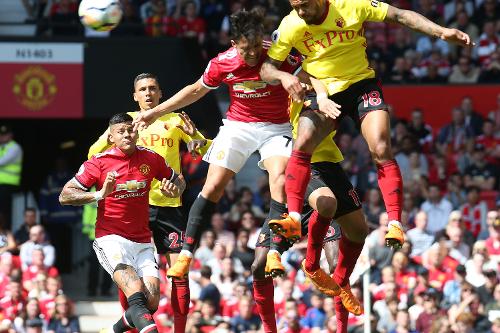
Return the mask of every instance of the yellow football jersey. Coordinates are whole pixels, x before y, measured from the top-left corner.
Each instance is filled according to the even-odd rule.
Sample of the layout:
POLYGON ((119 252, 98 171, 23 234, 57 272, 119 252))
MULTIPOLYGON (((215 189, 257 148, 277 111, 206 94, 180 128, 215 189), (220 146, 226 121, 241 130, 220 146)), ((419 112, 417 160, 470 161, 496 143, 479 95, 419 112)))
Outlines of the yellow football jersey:
MULTIPOLYGON (((334 139, 336 131, 332 131, 328 136, 324 138, 314 151, 311 160, 312 163, 321 162, 331 162, 336 163, 340 162, 344 159, 342 154, 335 142, 334 139)), ((292 102, 289 108, 290 115, 290 119, 293 129, 293 137, 296 138, 299 118, 300 113, 302 109, 303 103, 292 102)))
MULTIPOLYGON (((198 132, 192 137, 188 136, 181 130, 175 127, 183 121, 176 113, 170 113, 161 117, 146 129, 139 132, 139 138, 137 144, 149 148, 164 157, 169 166, 173 168, 176 173, 181 173, 181 167, 179 150, 180 146, 180 141, 187 143, 195 139, 204 139, 203 135, 198 132), (168 130, 164 127, 166 123, 168 130)), ((168 198, 163 195, 159 189, 160 183, 158 180, 154 179, 151 184, 151 189, 149 193, 149 204, 159 206, 177 207, 182 205, 181 198, 168 198)), ((110 146, 108 142, 109 129, 89 148, 88 158, 109 148, 110 146)), ((140 112, 128 112, 129 115, 135 119, 140 112)), ((201 153, 205 153, 209 146, 208 143, 201 153)))
POLYGON ((375 0, 330 0, 326 17, 320 25, 308 25, 298 15, 295 9, 283 19, 278 29, 272 35, 273 44, 268 52, 270 58, 280 61, 284 61, 292 48, 296 48, 305 58, 301 67, 308 73, 322 81, 328 89, 329 95, 345 90, 354 83, 364 79, 376 77, 374 71, 369 65, 366 53, 366 40, 364 36, 363 23, 367 21, 379 22, 384 20, 387 14, 388 4, 375 0))

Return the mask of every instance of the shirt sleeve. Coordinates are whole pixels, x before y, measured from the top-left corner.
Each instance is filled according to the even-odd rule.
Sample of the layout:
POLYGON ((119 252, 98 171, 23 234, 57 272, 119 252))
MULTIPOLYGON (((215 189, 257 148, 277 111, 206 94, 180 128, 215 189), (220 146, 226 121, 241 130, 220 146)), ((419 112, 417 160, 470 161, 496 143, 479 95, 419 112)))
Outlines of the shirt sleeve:
POLYGON ((272 45, 268 51, 268 56, 273 59, 279 61, 284 61, 289 54, 293 46, 292 37, 294 29, 288 25, 288 21, 286 16, 282 21, 278 29, 273 32, 271 37, 272 41, 272 45))
POLYGON ((301 67, 302 62, 300 56, 292 55, 291 54, 286 57, 286 59, 282 64, 280 70, 285 71, 289 73, 295 74, 301 67))
POLYGON ((350 0, 355 7, 361 20, 361 21, 365 21, 382 22, 386 17, 388 9, 388 4, 377 0, 350 0))
POLYGON ((155 153, 156 164, 157 166, 157 170, 155 178, 160 181, 164 179, 165 178, 171 180, 174 178, 175 174, 174 170, 169 166, 168 165, 164 158, 158 154, 155 153))
POLYGON ((88 190, 95 184, 100 177, 101 173, 97 159, 94 157, 89 160, 83 163, 78 172, 75 176, 74 179, 81 185, 83 189, 88 190))
POLYGON ((224 76, 222 71, 219 65, 217 58, 213 58, 208 64, 202 76, 201 81, 202 85, 209 89, 216 89, 223 81, 224 76))

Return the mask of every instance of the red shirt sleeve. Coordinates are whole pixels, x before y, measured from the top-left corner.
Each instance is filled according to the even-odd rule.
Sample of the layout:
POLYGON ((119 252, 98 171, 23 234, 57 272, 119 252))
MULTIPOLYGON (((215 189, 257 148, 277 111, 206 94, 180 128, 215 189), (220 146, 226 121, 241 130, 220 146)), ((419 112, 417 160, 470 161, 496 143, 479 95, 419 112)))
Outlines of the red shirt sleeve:
POLYGON ((97 182, 100 177, 101 173, 97 159, 93 156, 91 159, 83 163, 75 177, 78 183, 87 189, 89 189, 97 182))
POLYGON ((223 81, 224 77, 224 74, 220 68, 218 59, 217 58, 213 58, 208 64, 204 72, 202 77, 202 81, 204 86, 210 89, 214 89, 218 87, 223 81))
POLYGON ((300 56, 290 55, 287 56, 287 57, 283 62, 280 68, 280 70, 285 71, 292 74, 296 72, 301 66, 302 60, 300 56))
POLYGON ((164 158, 159 155, 155 153, 154 158, 156 159, 157 171, 155 177, 156 179, 160 181, 164 179, 165 178, 170 180, 173 176, 174 174, 174 170, 170 167, 169 167, 164 158))

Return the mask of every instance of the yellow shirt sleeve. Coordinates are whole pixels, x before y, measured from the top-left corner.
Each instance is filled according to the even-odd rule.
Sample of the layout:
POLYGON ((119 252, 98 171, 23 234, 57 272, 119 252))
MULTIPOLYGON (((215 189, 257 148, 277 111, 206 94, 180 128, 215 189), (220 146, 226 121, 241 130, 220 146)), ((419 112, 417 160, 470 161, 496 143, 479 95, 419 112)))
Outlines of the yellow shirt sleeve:
POLYGON ((292 49, 293 43, 292 38, 294 29, 288 23, 288 17, 285 17, 282 21, 278 29, 273 32, 271 37, 272 41, 272 44, 268 51, 268 56, 273 59, 279 61, 284 61, 287 57, 292 49))
POLYGON ((89 159, 93 156, 106 150, 111 147, 111 145, 108 141, 109 129, 107 129, 99 138, 89 149, 88 155, 88 159, 89 159))
POLYGON ((376 0, 350 0, 355 7, 358 14, 363 21, 368 21, 379 22, 383 21, 386 17, 389 5, 387 3, 376 0))

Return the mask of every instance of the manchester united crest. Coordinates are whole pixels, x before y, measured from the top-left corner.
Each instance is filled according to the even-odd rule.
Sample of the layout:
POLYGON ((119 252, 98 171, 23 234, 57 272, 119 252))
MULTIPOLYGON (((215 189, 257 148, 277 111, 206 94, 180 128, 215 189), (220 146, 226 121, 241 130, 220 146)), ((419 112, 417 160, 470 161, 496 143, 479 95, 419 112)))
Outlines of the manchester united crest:
POLYGON ((55 75, 52 74, 40 66, 29 66, 25 69, 14 76, 13 88, 13 92, 18 102, 31 111, 38 111, 44 108, 52 102, 58 91, 55 75))
POLYGON ((335 20, 337 27, 342 28, 345 26, 345 20, 341 17, 340 17, 335 20))
POLYGON ((142 164, 139 168, 139 170, 144 176, 148 174, 149 173, 151 169, 149 165, 146 164, 142 164))
POLYGON ((220 151, 216 154, 216 158, 219 160, 223 160, 225 156, 225 152, 224 151, 220 151))

